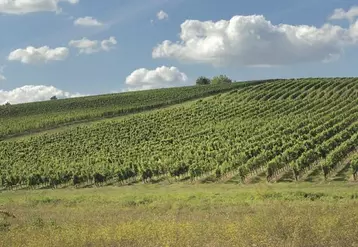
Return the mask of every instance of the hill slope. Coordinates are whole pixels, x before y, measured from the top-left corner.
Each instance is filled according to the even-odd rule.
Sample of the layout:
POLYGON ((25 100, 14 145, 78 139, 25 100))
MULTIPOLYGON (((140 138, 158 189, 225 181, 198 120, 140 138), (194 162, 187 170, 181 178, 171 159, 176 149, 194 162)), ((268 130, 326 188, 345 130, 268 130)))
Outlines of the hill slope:
POLYGON ((279 80, 237 89, 225 93, 169 108, 129 116, 116 120, 108 120, 90 125, 81 126, 49 134, 45 134, 13 141, 1 142, 0 149, 0 186, 26 185, 33 186, 41 184, 55 185, 67 183, 73 184, 112 181, 150 180, 168 176, 195 179, 204 175, 212 175, 219 179, 236 175, 243 181, 263 172, 269 181, 275 181, 285 176, 299 180, 305 177, 310 172, 316 170, 327 178, 348 167, 351 175, 357 173, 356 159, 353 155, 358 143, 358 78, 335 78, 329 79, 305 79, 279 80), (348 158, 352 158, 352 162, 348 164, 348 158))
POLYGON ((0 106, 0 140, 8 138, 12 136, 21 135, 26 133, 37 132, 45 129, 58 127, 60 125, 68 125, 77 122, 91 121, 98 119, 123 115, 157 108, 183 102, 189 100, 211 95, 233 89, 255 84, 263 83, 265 81, 254 81, 252 82, 241 82, 229 84, 202 86, 197 86, 174 88, 161 89, 113 94, 66 99, 48 101, 13 105, 8 105, 0 106))

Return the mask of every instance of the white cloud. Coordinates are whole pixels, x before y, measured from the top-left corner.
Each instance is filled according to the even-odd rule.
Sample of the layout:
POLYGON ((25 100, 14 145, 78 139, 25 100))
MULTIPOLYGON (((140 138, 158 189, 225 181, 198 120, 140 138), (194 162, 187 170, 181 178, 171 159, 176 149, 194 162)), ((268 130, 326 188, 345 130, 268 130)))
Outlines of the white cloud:
POLYGON ((105 40, 101 41, 101 49, 105 51, 108 51, 112 49, 117 43, 116 39, 114 38, 116 37, 111 36, 113 37, 111 37, 107 40, 105 40))
POLYGON ((71 93, 63 91, 57 88, 52 86, 38 85, 27 85, 8 91, 0 90, 0 104, 6 104, 4 103, 9 102, 12 104, 31 102, 49 100, 52 96, 56 96, 58 98, 70 98, 84 96, 84 95, 77 93, 71 93))
POLYGON ((347 29, 342 27, 329 24, 326 24, 321 27, 302 25, 290 25, 284 24, 274 25, 263 16, 259 15, 254 15, 250 16, 235 16, 228 20, 222 20, 215 22, 211 21, 187 20, 181 25, 180 41, 176 42, 166 40, 159 44, 153 49, 152 58, 172 58, 182 61, 211 64, 215 66, 232 65, 257 66, 268 66, 292 64, 304 62, 327 61, 331 58, 339 56, 342 52, 344 47, 356 43, 358 39, 358 22, 347 29))
POLYGON ((349 29, 349 35, 353 41, 353 43, 357 43, 358 41, 358 21, 357 21, 351 25, 349 29))
POLYGON ((69 52, 68 48, 64 47, 60 47, 52 49, 47 46, 45 46, 37 48, 30 46, 24 49, 18 49, 11 52, 8 57, 8 60, 13 61, 19 61, 23 63, 28 64, 46 63, 50 61, 59 61, 64 60, 68 57, 69 53, 69 52))
POLYGON ((328 18, 331 20, 341 20, 346 19, 352 22, 358 17, 358 6, 353 6, 347 11, 341 8, 337 9, 335 9, 333 14, 328 18))
POLYGON ((0 0, 0 13, 13 14, 19 15, 37 12, 61 12, 61 8, 59 6, 59 2, 66 2, 72 4, 76 4, 80 1, 78 0, 0 0))
POLYGON ((74 25, 77 26, 92 27, 96 27, 103 26, 103 23, 102 23, 96 19, 95 19, 92 17, 87 16, 85 17, 79 18, 74 21, 74 25))
POLYGON ((143 68, 138 69, 132 72, 126 79, 126 84, 129 86, 128 91, 141 90, 151 89, 156 88, 160 88, 185 85, 188 81, 188 76, 184 73, 179 71, 179 69, 175 67, 169 67, 163 66, 157 68, 153 70, 150 70, 143 68))
POLYGON ((158 12, 157 15, 158 20, 167 20, 169 17, 169 15, 165 12, 162 10, 158 12))
POLYGON ((100 41, 96 40, 90 40, 84 37, 80 40, 72 40, 69 42, 69 46, 79 49, 79 53, 84 54, 90 54, 102 51, 109 51, 114 48, 114 47, 117 43, 115 37, 110 37, 109 39, 100 41))
POLYGON ((98 51, 98 41, 96 40, 90 40, 86 38, 82 38, 81 40, 72 40, 69 42, 69 46, 73 47, 78 48, 80 53, 90 54, 98 51))
POLYGON ((4 73, 4 69, 5 67, 4 66, 0 66, 0 81, 5 81, 6 79, 6 77, 2 74, 4 73))

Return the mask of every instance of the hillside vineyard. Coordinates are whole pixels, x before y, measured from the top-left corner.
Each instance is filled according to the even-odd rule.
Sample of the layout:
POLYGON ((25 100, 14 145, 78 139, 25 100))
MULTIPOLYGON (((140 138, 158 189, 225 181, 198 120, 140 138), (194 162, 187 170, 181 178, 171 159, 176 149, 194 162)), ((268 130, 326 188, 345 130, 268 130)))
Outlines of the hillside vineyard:
POLYGON ((248 178, 264 173, 268 182, 288 173, 293 179, 298 180, 314 169, 319 170, 325 179, 342 166, 349 166, 349 172, 352 178, 356 178, 358 170, 358 158, 355 153, 358 142, 358 78, 310 78, 302 79, 278 80, 240 88, 195 101, 171 107, 94 123, 90 125, 81 125, 51 133, 45 133, 30 137, 0 142, 0 187, 30 187, 87 184, 110 182, 147 181, 161 178, 190 179, 194 180, 203 176, 214 176, 219 180, 228 176, 239 176, 244 183, 248 178))
POLYGON ((118 116, 149 110, 203 97, 237 88, 244 87, 250 85, 263 83, 263 81, 248 82, 218 85, 211 85, 203 87, 195 87, 197 86, 175 88, 159 89, 144 91, 129 92, 117 94, 112 94, 77 98, 61 100, 55 100, 25 104, 9 105, 0 106, 0 140, 13 136, 21 135, 24 133, 38 132, 47 129, 69 124, 76 122, 86 122, 106 118, 118 116))

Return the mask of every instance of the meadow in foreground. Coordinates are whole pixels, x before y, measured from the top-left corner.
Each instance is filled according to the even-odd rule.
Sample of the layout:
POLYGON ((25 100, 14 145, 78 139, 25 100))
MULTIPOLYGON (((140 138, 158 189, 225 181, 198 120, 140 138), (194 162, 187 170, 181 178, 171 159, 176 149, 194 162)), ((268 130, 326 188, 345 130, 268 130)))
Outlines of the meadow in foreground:
POLYGON ((72 189, 2 192, 0 198, 0 202, 2 213, 0 217, 0 246, 209 246, 358 246, 358 198, 357 185, 337 182, 333 184, 312 185, 307 183, 242 185, 222 184, 200 184, 196 185, 176 184, 138 185, 134 186, 79 189, 72 189))

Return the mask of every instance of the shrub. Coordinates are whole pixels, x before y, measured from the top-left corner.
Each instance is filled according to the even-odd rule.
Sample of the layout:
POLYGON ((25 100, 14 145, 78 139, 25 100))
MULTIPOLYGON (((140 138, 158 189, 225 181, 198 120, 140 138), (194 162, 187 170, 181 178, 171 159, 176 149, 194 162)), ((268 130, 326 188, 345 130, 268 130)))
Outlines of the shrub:
POLYGON ((211 81, 212 84, 223 84, 227 83, 228 84, 232 83, 232 80, 225 75, 218 75, 220 76, 215 76, 211 81))
POLYGON ((196 85, 207 85, 211 83, 210 79, 206 77, 200 76, 202 77, 199 77, 196 81, 196 85))

